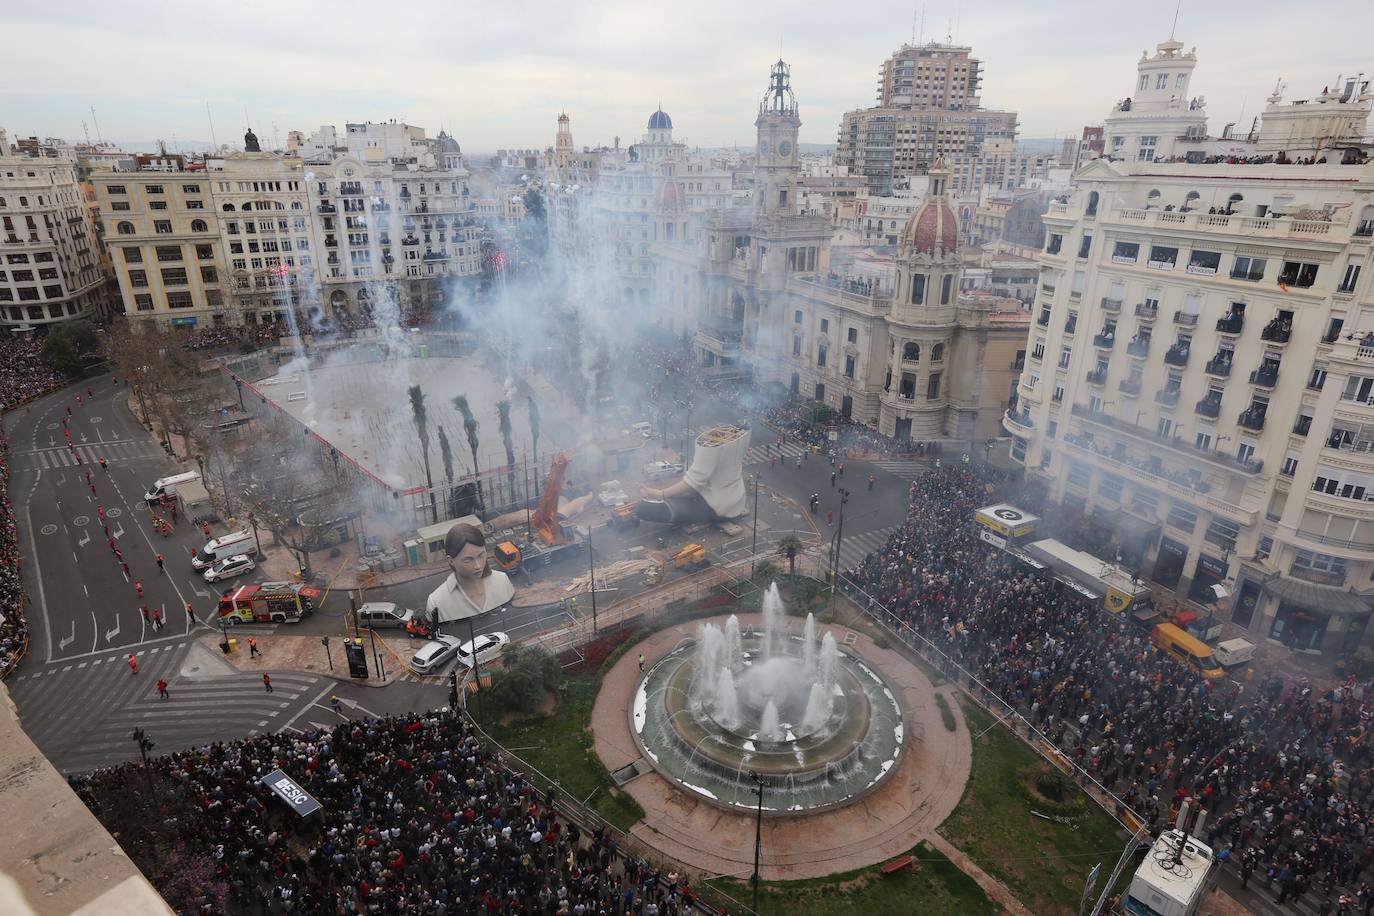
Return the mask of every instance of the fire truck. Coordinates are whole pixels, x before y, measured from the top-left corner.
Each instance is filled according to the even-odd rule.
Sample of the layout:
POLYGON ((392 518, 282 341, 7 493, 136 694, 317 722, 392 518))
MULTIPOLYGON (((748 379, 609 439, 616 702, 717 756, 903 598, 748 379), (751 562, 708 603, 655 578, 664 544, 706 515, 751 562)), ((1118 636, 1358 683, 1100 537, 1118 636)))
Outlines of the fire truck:
POLYGON ((241 586, 226 591, 219 601, 218 617, 229 625, 248 622, 294 623, 313 612, 315 605, 322 597, 321 589, 285 581, 275 581, 241 586))

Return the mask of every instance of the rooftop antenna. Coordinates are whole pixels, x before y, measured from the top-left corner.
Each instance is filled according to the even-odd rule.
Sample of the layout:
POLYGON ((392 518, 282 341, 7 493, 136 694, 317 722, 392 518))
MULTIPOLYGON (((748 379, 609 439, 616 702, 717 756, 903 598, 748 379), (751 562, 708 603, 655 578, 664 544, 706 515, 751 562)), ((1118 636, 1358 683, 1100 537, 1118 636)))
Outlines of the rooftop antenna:
POLYGON ((86 122, 83 120, 82 124, 83 132, 87 145, 90 145, 89 130, 86 122))
POLYGON ((1181 0, 1176 0, 1176 9, 1171 28, 1170 37, 1170 41, 1174 41, 1177 23, 1181 7, 1181 0))
POLYGON ((920 22, 920 29, 918 41, 918 45, 924 42, 924 26, 926 15, 926 4, 923 3, 921 7, 920 22))
POLYGON ((97 132, 97 140, 103 145, 103 137, 100 130, 97 117, 93 105, 91 108, 92 120, 97 132))
POLYGON ((216 153, 218 150, 218 145, 215 132, 210 104, 207 99, 206 105, 207 119, 209 123, 210 131, 212 139, 212 144, 216 153))

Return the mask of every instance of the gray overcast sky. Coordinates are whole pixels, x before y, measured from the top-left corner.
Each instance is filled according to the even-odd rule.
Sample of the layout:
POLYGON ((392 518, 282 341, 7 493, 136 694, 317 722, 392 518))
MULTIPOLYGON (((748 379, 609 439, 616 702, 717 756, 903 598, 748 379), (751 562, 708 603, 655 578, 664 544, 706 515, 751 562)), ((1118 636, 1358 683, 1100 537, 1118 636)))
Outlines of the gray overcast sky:
MULTIPOLYGON (((842 111, 873 105, 879 62, 912 36, 913 5, 857 0, 824 3, 624 2, 473 4, 437 0, 226 3, 74 0, 60 4, 11 3, 0 11, 0 56, 7 62, 0 92, 0 125, 16 135, 53 135, 77 141, 94 105, 104 137, 119 140, 209 140, 208 101, 219 142, 241 143, 245 109, 265 143, 293 128, 308 132, 321 124, 396 118, 436 131, 442 123, 469 152, 552 144, 559 109, 569 111, 576 145, 637 141, 660 99, 680 138, 701 147, 752 143, 754 109, 779 50, 791 65, 807 142, 833 143, 842 111)), ((983 105, 1019 112, 1022 137, 1063 136, 1101 119, 1115 100, 1130 93, 1137 57, 1169 36, 1174 4, 1035 3, 983 0, 976 3, 926 3, 925 37, 943 39, 949 31, 984 61, 983 105)), ((1211 131, 1258 113, 1278 76, 1289 85, 1287 98, 1311 96, 1340 75, 1373 70, 1374 3, 1251 0, 1240 4, 1184 0, 1176 35, 1201 57, 1192 88, 1207 98, 1211 131)))

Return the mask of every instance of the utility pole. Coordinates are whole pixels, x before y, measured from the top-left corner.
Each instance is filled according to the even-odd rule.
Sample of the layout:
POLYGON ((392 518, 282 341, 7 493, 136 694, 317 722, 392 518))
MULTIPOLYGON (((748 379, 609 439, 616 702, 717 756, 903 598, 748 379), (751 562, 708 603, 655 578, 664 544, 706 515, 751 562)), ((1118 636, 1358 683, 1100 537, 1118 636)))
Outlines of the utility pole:
POLYGON ((850 494, 847 489, 841 488, 839 492, 841 497, 839 516, 836 538, 831 564, 831 595, 830 610, 833 616, 835 606, 835 595, 838 584, 838 574, 839 558, 842 546, 844 515, 844 509, 850 494))
POLYGON ((757 541, 758 504, 759 496, 760 474, 753 475, 754 481, 754 488, 753 527, 751 550, 751 580, 755 573, 757 541))
POLYGON ((587 531, 588 535, 587 541, 588 545, 590 577, 589 575, 591 598, 593 633, 595 635, 598 629, 597 618, 597 612, 594 559, 594 550, 592 538, 592 526, 588 525, 587 531))
POLYGON ((754 866, 751 881, 753 889, 752 907, 753 913, 758 914, 758 905, 760 878, 759 871, 761 847, 761 831, 764 781, 761 775, 751 770, 749 776, 756 782, 757 796, 756 833, 755 839, 754 866))

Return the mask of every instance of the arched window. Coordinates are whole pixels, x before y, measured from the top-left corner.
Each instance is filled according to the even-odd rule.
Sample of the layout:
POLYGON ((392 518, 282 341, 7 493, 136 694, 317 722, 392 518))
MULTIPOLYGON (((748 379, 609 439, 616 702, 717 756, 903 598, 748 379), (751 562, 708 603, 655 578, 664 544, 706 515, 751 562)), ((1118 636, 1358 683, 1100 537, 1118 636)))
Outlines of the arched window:
POLYGON ((194 232, 203 232, 207 231, 207 225, 205 221, 198 219, 192 221, 191 226, 191 230, 194 232))
POLYGON ((1153 189, 1148 192, 1147 197, 1148 200, 1153 201, 1161 197, 1161 192, 1157 189, 1153 189))
POLYGON ((914 342, 908 342, 903 345, 902 359, 905 361, 919 361, 920 355, 920 348, 918 343, 914 342))
POLYGON ((937 343, 932 346, 930 356, 932 362, 936 362, 941 361, 943 357, 944 345, 941 343, 937 343))
POLYGON ((117 224, 117 233, 123 235, 131 235, 135 233, 135 228, 131 222, 124 221, 117 224))
POLYGON ((300 201, 293 201, 291 205, 291 210, 299 210, 304 209, 300 201))
POLYGON ((346 310, 347 304, 347 294, 342 290, 334 290, 330 296, 330 302, 331 308, 335 311, 346 310))
POLYGON ((1093 191, 1088 195, 1086 210, 1086 215, 1091 216, 1096 215, 1100 199, 1099 192, 1093 191))
POLYGON ((912 274, 911 281, 911 288, 910 303, 918 305, 923 304, 926 278, 924 274, 912 274))
POLYGON ((1185 208, 1191 208, 1191 205, 1201 197, 1200 193, 1195 191, 1189 191, 1185 197, 1185 202, 1184 204, 1185 208))
POLYGON ((227 212, 232 212, 236 209, 234 204, 230 203, 225 203, 222 207, 222 211, 227 212))

